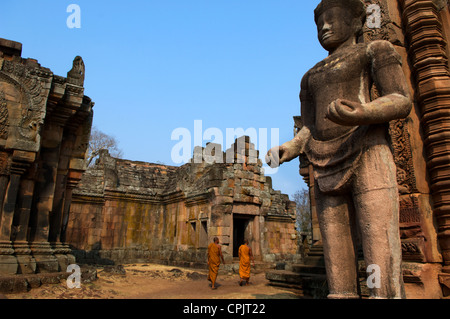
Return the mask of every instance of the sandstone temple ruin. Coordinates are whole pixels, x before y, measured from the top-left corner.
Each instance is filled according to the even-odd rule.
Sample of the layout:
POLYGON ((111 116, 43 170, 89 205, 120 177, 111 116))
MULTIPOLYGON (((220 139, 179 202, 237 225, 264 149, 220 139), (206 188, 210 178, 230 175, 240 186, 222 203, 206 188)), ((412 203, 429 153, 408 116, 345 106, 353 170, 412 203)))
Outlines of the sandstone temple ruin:
POLYGON ((67 77, 57 76, 34 60, 21 58, 22 44, 0 38, 0 275, 42 273, 66 271, 67 265, 75 261, 65 240, 65 232, 73 190, 79 181, 85 169, 85 153, 88 146, 93 114, 93 103, 90 98, 84 95, 84 63, 80 57, 75 58, 72 69, 67 73, 67 77))
MULTIPOLYGON (((0 38, 0 277, 9 275, 65 272, 67 265, 77 262, 104 264, 149 261, 191 266, 204 266, 206 249, 213 237, 219 237, 227 262, 236 257, 236 249, 244 238, 248 238, 258 260, 269 262, 292 261, 292 270, 269 271, 266 275, 272 284, 300 287, 307 294, 323 297, 325 277, 320 234, 318 229, 315 198, 311 195, 312 223, 312 244, 303 260, 299 260, 299 244, 295 227, 295 206, 286 195, 272 189, 270 178, 265 176, 254 146, 247 137, 239 138, 229 151, 223 152, 218 144, 196 149, 191 163, 178 167, 115 159, 104 150, 93 167, 86 171, 85 158, 92 123, 94 103, 84 93, 84 62, 77 56, 66 77, 56 75, 33 59, 21 58, 22 44, 0 38), (231 153, 236 160, 232 163, 216 160, 231 153)), ((392 121, 389 126, 389 133, 397 170, 397 179, 400 196, 400 227, 403 263, 403 276, 407 298, 441 298, 450 296, 450 16, 449 0, 364 0, 367 5, 377 5, 381 10, 380 27, 365 27, 364 37, 366 41, 381 39, 390 41, 402 58, 403 66, 414 101, 413 110, 407 119, 392 121)), ((315 186, 311 165, 301 158, 300 172, 313 192, 315 186)), ((359 263, 361 290, 364 286, 366 264, 359 263)), ((300 117, 296 117, 296 129, 302 126, 300 117)))
MULTIPOLYGON (((231 149, 223 153, 220 145, 208 144, 209 156, 202 147, 196 148, 192 163, 177 167, 115 159, 104 150, 95 165, 86 172, 86 156, 92 124, 94 103, 84 93, 85 66, 81 57, 76 57, 66 77, 57 76, 34 60, 21 58, 22 44, 0 38, 0 277, 6 280, 12 275, 54 274, 60 279, 70 264, 85 263, 103 264, 148 261, 203 267, 206 263, 206 249, 213 237, 219 237, 227 260, 232 261, 237 255, 237 249, 245 237, 251 241, 257 259, 269 262, 298 259, 298 244, 295 226, 295 205, 288 196, 272 189, 271 179, 265 176, 257 152, 247 136, 238 139, 231 149), (218 157, 227 158, 231 153, 232 161, 219 161, 218 157)), ((29 286, 33 277, 24 277, 22 290, 29 286)))
POLYGON ((176 167, 117 159, 110 156, 107 151, 102 152, 95 165, 87 170, 73 196, 67 231, 67 241, 70 242, 77 260, 92 263, 123 263, 151 261, 190 266, 206 266, 206 249, 214 237, 219 238, 226 261, 231 263, 244 239, 248 238, 258 260, 269 262, 298 259, 297 233, 295 227, 295 203, 291 202, 288 196, 272 189, 270 177, 264 176, 261 160, 257 159, 257 152, 247 136, 238 139, 226 153, 222 153, 220 145, 209 144, 206 148, 214 149, 214 158, 205 159, 205 148, 197 147, 192 162, 180 167, 176 167), (225 158, 232 151, 235 160, 231 163, 224 160, 216 162, 217 156, 225 158))

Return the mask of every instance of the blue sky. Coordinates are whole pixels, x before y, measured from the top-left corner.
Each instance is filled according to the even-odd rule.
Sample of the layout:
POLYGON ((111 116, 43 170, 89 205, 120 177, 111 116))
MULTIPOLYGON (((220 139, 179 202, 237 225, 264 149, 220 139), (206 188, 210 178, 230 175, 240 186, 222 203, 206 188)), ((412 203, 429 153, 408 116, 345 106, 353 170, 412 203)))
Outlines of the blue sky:
MULTIPOLYGON (((2 4, 1 37, 23 43, 23 58, 35 58, 43 66, 49 68, 57 75, 66 76, 76 55, 82 56, 86 66, 85 94, 91 97, 95 103, 94 125, 102 131, 116 137, 126 159, 153 162, 162 162, 172 166, 171 151, 178 141, 171 141, 172 132, 180 126, 194 132, 194 120, 202 120, 203 129, 217 128, 224 132, 229 128, 279 129, 281 143, 293 138, 293 116, 300 115, 299 91, 300 81, 304 73, 328 54, 318 43, 312 11, 321 0, 179 0, 111 1, 15 0, 2 4), (81 9, 81 29, 68 29, 66 22, 70 14, 66 10, 70 4, 77 4, 81 9)), ((274 188, 290 195, 306 186, 298 172, 298 160, 283 165, 272 177, 274 188)))

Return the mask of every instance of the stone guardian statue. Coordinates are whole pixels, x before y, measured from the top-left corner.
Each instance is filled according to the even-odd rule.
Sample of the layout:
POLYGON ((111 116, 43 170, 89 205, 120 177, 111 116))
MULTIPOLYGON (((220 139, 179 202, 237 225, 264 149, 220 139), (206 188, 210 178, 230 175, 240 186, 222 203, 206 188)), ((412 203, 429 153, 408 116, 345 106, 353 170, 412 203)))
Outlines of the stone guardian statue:
POLYGON ((329 52, 329 56, 309 70, 301 80, 301 113, 304 126, 292 140, 269 151, 265 159, 271 167, 276 167, 303 154, 313 166, 317 211, 323 243, 328 284, 330 293, 328 298, 359 298, 357 266, 357 238, 361 239, 366 266, 378 270, 379 279, 374 287, 369 287, 372 298, 405 298, 401 264, 402 258, 399 230, 399 198, 396 177, 396 168, 388 140, 388 122, 407 117, 412 107, 412 102, 399 55, 390 42, 379 40, 368 43, 358 43, 366 18, 365 6, 360 0, 323 0, 314 11, 320 45, 329 52), (378 94, 374 96, 372 86, 377 88, 378 94))

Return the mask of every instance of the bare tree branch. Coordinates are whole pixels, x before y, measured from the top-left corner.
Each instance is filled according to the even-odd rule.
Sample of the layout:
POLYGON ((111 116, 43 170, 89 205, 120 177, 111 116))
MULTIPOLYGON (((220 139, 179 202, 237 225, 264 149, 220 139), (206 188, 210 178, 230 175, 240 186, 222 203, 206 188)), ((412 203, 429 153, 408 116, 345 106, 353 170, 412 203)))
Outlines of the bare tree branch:
POLYGON ((90 166, 94 163, 94 159, 98 156, 99 152, 104 149, 108 150, 112 157, 121 158, 123 155, 123 150, 119 149, 117 140, 112 136, 106 134, 101 131, 94 126, 91 131, 91 135, 89 145, 89 149, 88 149, 86 161, 88 166, 90 166))
POLYGON ((309 194, 308 190, 303 189, 296 192, 293 196, 293 201, 297 203, 296 220, 297 225, 299 231, 305 233, 310 233, 312 228, 312 219, 310 205, 309 194))

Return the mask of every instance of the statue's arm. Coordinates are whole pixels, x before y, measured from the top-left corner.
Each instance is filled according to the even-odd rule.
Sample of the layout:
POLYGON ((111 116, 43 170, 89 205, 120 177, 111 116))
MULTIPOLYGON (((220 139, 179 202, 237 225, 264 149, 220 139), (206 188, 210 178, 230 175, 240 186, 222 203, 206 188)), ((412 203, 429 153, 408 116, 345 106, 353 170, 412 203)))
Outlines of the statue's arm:
POLYGON ((304 125, 292 140, 285 143, 283 145, 272 148, 266 155, 266 162, 273 168, 277 167, 283 163, 291 161, 304 152, 307 142, 311 136, 310 129, 314 124, 314 114, 311 101, 310 96, 307 90, 307 81, 308 73, 302 78, 300 95, 302 119, 304 125))
POLYGON ((375 41, 369 48, 372 52, 372 75, 374 82, 380 93, 380 97, 367 104, 368 110, 372 113, 371 116, 375 121, 380 123, 407 117, 411 111, 412 107, 412 100, 406 79, 402 67, 401 57, 395 50, 394 46, 387 41, 375 41))
POLYGON ((343 99, 337 100, 330 104, 327 117, 334 122, 344 125, 362 125, 386 123, 393 120, 407 117, 411 110, 412 106, 411 98, 405 76, 402 69, 401 58, 395 50, 392 44, 387 41, 374 41, 368 47, 368 54, 371 61, 371 75, 374 83, 380 93, 380 97, 368 103, 363 104, 353 101, 347 101, 343 99))
POLYGON ((302 118, 303 126, 294 138, 294 139, 284 145, 292 148, 295 155, 294 157, 288 160, 291 160, 304 153, 305 147, 307 142, 311 136, 311 131, 314 125, 315 121, 315 114, 312 99, 309 93, 308 85, 308 81, 309 73, 306 73, 301 82, 300 100, 301 104, 301 114, 302 118))

